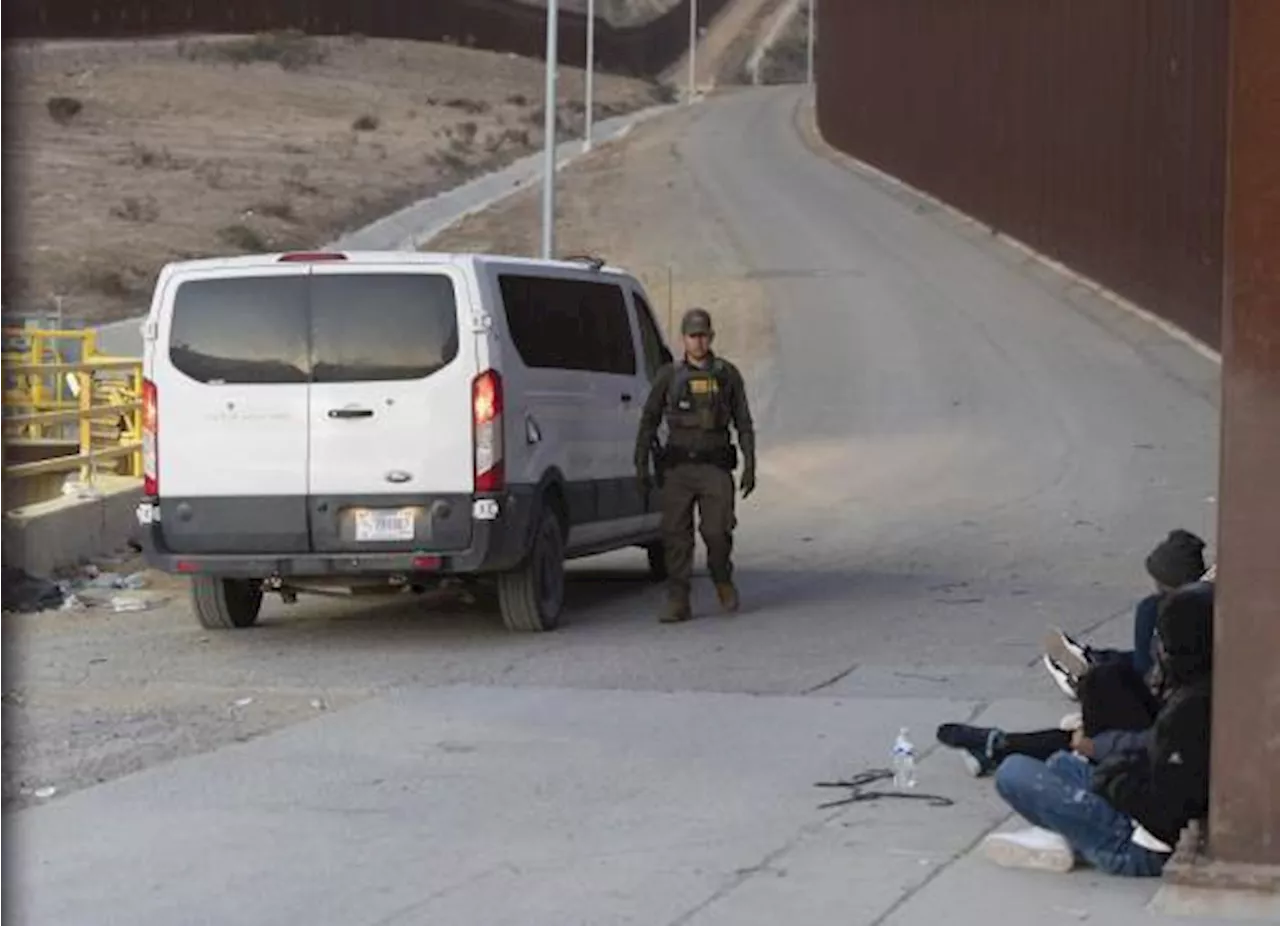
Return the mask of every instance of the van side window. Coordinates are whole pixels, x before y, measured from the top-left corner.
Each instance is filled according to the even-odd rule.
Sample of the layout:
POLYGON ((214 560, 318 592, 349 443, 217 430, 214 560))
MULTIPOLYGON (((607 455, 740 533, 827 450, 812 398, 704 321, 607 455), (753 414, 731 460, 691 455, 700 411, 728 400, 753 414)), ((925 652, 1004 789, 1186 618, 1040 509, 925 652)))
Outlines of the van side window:
POLYGON ((265 276, 198 280, 181 283, 175 292, 169 341, 170 360, 180 372, 201 383, 256 384, 307 383, 309 376, 307 321, 307 278, 302 276, 265 276))
POLYGON ((645 367, 648 378, 652 381, 660 367, 671 361, 672 357, 655 322, 649 305, 638 293, 632 292, 635 305, 645 358, 645 367))
POLYGON ((426 378, 446 366, 459 354, 459 333, 454 285, 449 277, 436 273, 315 274, 311 278, 311 328, 313 381, 319 383, 410 380, 426 378))
POLYGON ((582 370, 634 376, 637 366, 634 345, 624 296, 619 286, 613 283, 509 274, 500 274, 499 284, 508 325, 514 344, 524 363, 531 368, 582 370))

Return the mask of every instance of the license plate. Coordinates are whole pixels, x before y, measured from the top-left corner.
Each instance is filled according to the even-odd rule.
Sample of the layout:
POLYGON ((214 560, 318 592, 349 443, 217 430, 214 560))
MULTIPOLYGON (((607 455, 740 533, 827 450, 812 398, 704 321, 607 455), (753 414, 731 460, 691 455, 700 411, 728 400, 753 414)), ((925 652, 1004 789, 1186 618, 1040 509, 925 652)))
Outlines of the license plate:
POLYGON ((415 518, 413 509, 406 510, 362 510, 355 512, 355 529, 357 542, 387 542, 410 541, 415 538, 415 518))

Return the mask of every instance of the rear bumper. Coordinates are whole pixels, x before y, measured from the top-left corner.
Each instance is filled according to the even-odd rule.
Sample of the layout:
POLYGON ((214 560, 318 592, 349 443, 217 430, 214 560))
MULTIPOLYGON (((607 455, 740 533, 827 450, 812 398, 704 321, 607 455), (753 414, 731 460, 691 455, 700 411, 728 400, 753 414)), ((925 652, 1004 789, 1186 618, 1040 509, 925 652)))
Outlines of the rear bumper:
POLYGON ((251 552, 186 553, 167 548, 159 515, 160 507, 155 499, 146 499, 137 507, 138 538, 148 565, 163 572, 236 578, 311 578, 404 576, 409 577, 456 576, 503 572, 517 567, 524 559, 530 546, 535 493, 515 488, 499 497, 477 496, 473 501, 471 543, 465 550, 359 553, 346 552, 276 553, 251 552))

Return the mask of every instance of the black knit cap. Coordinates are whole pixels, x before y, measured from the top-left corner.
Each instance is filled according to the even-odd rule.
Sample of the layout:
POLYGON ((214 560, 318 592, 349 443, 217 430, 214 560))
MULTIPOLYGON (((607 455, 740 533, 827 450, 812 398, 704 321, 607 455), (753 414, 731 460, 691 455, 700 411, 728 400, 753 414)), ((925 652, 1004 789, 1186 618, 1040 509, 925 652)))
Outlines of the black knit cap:
POLYGON ((1188 583, 1198 581, 1206 571, 1203 555, 1205 544, 1198 536, 1181 529, 1175 529, 1150 553, 1146 561, 1147 571, 1155 581, 1169 588, 1177 588, 1188 583))

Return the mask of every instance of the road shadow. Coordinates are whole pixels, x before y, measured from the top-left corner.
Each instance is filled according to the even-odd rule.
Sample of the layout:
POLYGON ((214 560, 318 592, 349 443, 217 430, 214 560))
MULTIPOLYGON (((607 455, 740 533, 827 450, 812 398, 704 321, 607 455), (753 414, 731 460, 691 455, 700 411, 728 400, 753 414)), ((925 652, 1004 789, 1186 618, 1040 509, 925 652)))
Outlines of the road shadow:
MULTIPOLYGON (((484 645, 559 640, 571 633, 652 622, 665 597, 665 585, 652 581, 645 567, 584 562, 571 565, 567 579, 564 627, 552 635, 514 635, 504 628, 492 585, 415 594, 337 600, 302 598, 297 606, 273 603, 251 636, 276 638, 282 642, 303 638, 337 644, 378 646, 436 642, 454 645, 484 645)), ((924 572, 888 572, 847 568, 809 568, 741 569, 736 577, 742 596, 744 617, 774 614, 791 623, 830 618, 831 605, 846 607, 851 619, 870 613, 879 605, 890 604, 895 612, 914 606, 974 605, 984 600, 964 578, 924 572)), ((712 583, 704 568, 696 570, 694 580, 695 609, 700 613, 716 609, 712 583)))

